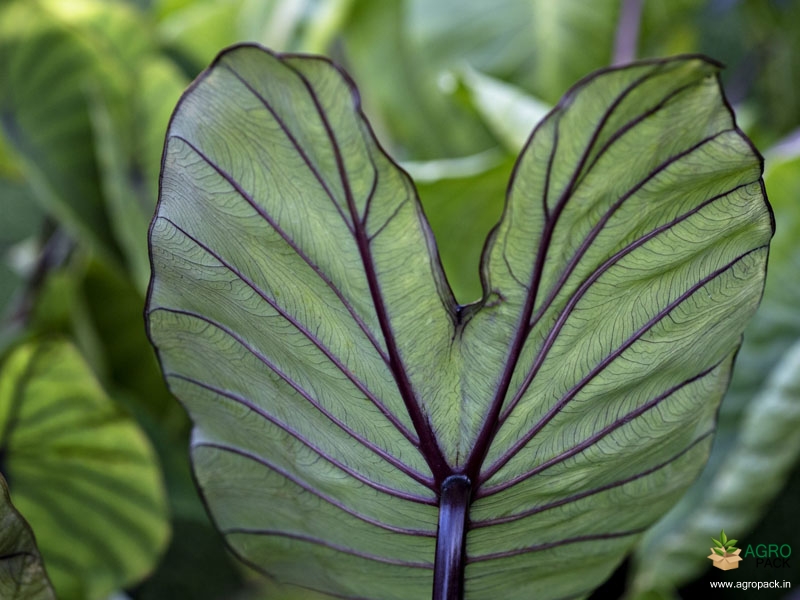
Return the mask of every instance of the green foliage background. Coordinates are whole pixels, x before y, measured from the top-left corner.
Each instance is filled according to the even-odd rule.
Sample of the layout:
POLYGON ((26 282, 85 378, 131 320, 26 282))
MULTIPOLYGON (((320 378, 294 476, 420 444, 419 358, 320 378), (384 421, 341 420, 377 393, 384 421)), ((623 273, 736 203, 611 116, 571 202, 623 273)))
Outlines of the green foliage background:
MULTIPOLYGON (((632 597, 667 597, 690 594, 686 586, 708 589, 707 540, 724 528, 739 544, 784 542, 800 548, 800 522, 794 509, 800 485, 798 468, 800 285, 800 0, 687 0, 623 2, 616 0, 435 0, 9 0, 0 4, 0 391, 0 471, 8 481, 11 501, 30 524, 59 597, 102 599, 119 590, 131 598, 290 598, 292 593, 255 577, 227 554, 196 496, 187 460, 189 422, 165 389, 143 327, 142 310, 149 269, 145 231, 155 205, 161 149, 168 118, 182 90, 223 47, 239 41, 256 41, 276 50, 324 53, 346 68, 360 87, 366 112, 384 146, 414 177, 457 297, 465 303, 479 296, 478 261, 483 238, 499 216, 514 157, 539 117, 580 77, 616 61, 699 51, 728 64, 723 79, 741 125, 766 156, 766 181, 777 224, 763 304, 746 335, 731 388, 720 413, 720 430, 708 468, 686 497, 643 541, 639 551, 607 593, 632 597), (45 453, 36 454, 40 487, 32 492, 47 514, 63 514, 59 520, 37 517, 25 492, 17 442, 75 427, 74 423, 88 425, 80 440, 96 449, 70 464, 77 472, 107 471, 96 457, 135 452, 141 468, 115 484, 147 498, 151 509, 114 516, 120 506, 109 484, 88 485, 76 492, 81 502, 51 493, 63 476, 45 453), (10 416, 19 397, 30 395, 49 409, 55 429, 47 433, 10 416), (56 575, 58 556, 78 544, 107 550, 70 553, 87 575, 72 588, 56 575), (106 446, 97 415, 117 415, 128 432, 106 446), (85 506, 112 506, 90 526, 73 526, 85 506), (94 413, 78 406, 89 395, 94 413), (34 357, 66 357, 39 364, 34 357)), ((741 580, 791 579, 791 572, 765 574, 743 562, 741 580)), ((4 499, 0 512, 14 518, 14 530, 27 531, 4 499)), ((0 547, 9 544, 10 527, 0 531, 0 547)), ((782 598, 783 590, 762 594, 782 598)))

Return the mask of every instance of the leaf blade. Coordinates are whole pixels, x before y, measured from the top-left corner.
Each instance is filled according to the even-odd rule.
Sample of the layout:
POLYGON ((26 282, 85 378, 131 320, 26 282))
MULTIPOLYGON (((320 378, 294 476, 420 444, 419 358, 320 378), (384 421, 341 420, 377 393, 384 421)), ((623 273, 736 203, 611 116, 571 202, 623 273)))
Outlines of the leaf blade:
POLYGON ((758 302, 772 224, 761 186, 761 159, 737 128, 720 91, 715 64, 696 57, 642 63, 599 73, 576 86, 537 129, 517 164, 503 218, 490 235, 483 258, 484 299, 469 307, 456 307, 410 181, 375 144, 350 81, 319 58, 280 56, 247 45, 226 51, 185 95, 173 118, 165 151, 161 202, 151 230, 154 272, 148 308, 150 333, 173 391, 187 405, 195 423, 193 454, 201 489, 236 552, 267 570, 336 594, 396 598, 400 591, 377 580, 405 580, 416 595, 430 586, 439 486, 446 475, 466 475, 473 481, 465 571, 466 595, 481 598, 492 588, 516 597, 580 594, 606 577, 642 532, 680 496, 707 458, 718 401, 727 385, 742 326, 758 302), (277 490, 282 485, 325 505, 325 516, 302 524, 277 490), (251 510, 258 489, 236 482, 267 479, 281 515, 251 510), (587 560, 582 578, 554 567, 569 552, 587 560), (293 561, 308 553, 314 557, 302 575, 293 561), (379 540, 378 531, 399 534, 390 545, 379 540), (346 538, 338 517, 360 534, 346 538), (614 551, 589 558, 601 543, 614 551), (323 568, 335 556, 344 570, 323 568), (378 505, 391 502, 394 518, 378 505), (533 556, 542 560, 531 578, 533 556))

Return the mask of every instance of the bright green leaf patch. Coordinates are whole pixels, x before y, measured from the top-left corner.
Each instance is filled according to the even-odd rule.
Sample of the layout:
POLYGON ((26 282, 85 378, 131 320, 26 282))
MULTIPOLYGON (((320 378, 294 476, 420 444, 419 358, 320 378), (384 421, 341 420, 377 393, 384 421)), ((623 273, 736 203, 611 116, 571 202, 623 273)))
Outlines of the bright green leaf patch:
POLYGON ((596 73, 575 86, 539 125, 516 161, 500 221, 490 233, 481 258, 482 298, 469 306, 456 304, 412 183, 377 144, 349 79, 326 59, 275 54, 249 44, 224 51, 182 97, 167 132, 159 207, 151 228, 152 277, 147 313, 149 331, 171 390, 186 406, 196 426, 191 450, 199 486, 218 526, 238 555, 279 580, 340 596, 389 599, 428 597, 432 586, 441 484, 455 474, 470 480, 464 574, 465 598, 557 598, 586 595, 609 575, 646 528, 670 508, 702 468, 743 328, 759 302, 773 222, 762 190, 760 157, 738 128, 721 94, 716 65, 698 56, 647 62, 596 73))
POLYGON ((14 504, 33 529, 46 567, 60 600, 102 600, 115 590, 139 580, 152 569, 166 543, 169 533, 163 487, 152 448, 134 421, 122 413, 106 395, 75 348, 62 340, 27 344, 12 352, 0 371, 0 453, 3 473, 8 481, 14 504))

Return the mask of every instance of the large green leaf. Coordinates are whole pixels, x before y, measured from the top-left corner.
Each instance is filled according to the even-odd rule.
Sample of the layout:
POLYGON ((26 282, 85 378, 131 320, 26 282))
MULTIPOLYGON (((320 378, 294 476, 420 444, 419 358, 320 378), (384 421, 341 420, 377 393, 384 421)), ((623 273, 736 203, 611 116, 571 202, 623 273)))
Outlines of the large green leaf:
POLYGON ((0 374, 0 451, 2 466, 15 506, 34 529, 41 554, 60 599, 90 600, 105 598, 114 590, 137 581, 152 569, 168 538, 165 497, 159 471, 151 447, 137 425, 114 405, 103 391, 74 347, 62 340, 21 345, 6 361, 0 374))
POLYGON ((55 596, 49 581, 33 535, 28 525, 12 504, 5 479, 0 474, 0 596, 7 600, 54 600, 55 596))
POLYGON ((745 332, 744 342, 737 358, 737 367, 719 414, 719 428, 708 465, 681 501, 644 537, 639 553, 643 556, 658 547, 660 561, 640 561, 632 576, 638 593, 654 588, 672 590, 690 581, 710 565, 703 554, 696 550, 710 535, 725 527, 743 538, 764 514, 769 502, 789 475, 790 466, 800 458, 789 445, 760 471, 743 468, 736 471, 736 479, 760 499, 757 503, 751 494, 719 497, 719 490, 729 487, 732 456, 749 455, 744 464, 750 464, 758 454, 748 444, 742 447, 743 439, 762 428, 764 432, 781 431, 791 421, 790 417, 770 408, 774 398, 785 398, 787 393, 763 388, 769 375, 782 361, 790 360, 787 354, 800 337, 800 280, 796 277, 800 269, 800 213, 797 209, 797 199, 800 194, 800 158, 772 156, 768 159, 765 180, 779 226, 770 248, 770 273, 759 309, 745 332), (772 485, 765 485, 761 477, 768 471, 773 478, 772 485), (754 424, 748 414, 758 414, 758 425, 754 424), (728 507, 721 515, 720 505, 728 507))
POLYGON ((644 530, 670 507, 702 468, 741 332, 760 299, 772 219, 761 188, 761 159, 740 131, 720 93, 716 64, 694 57, 644 63, 597 73, 574 87, 539 126, 514 167, 502 219, 489 236, 482 258, 483 297, 476 305, 456 305, 411 182, 377 145, 347 76, 323 58, 275 55, 252 45, 224 51, 181 99, 168 130, 159 207, 151 229, 153 275, 147 312, 150 332, 171 390, 186 406, 196 426, 191 451, 199 487, 229 545, 247 562, 283 580, 344 597, 405 598, 428 597, 435 574, 438 597, 457 598, 462 567, 466 598, 557 598, 586 595, 610 573, 644 530))

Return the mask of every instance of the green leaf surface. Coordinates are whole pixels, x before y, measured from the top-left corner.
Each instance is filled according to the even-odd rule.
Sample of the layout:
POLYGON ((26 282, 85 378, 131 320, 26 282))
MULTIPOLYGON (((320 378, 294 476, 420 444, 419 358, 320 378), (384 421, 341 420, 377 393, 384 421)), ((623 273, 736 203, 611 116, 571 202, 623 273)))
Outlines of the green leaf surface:
MULTIPOLYGON (((679 534, 672 534, 660 542, 646 541, 639 551, 636 577, 633 581, 637 593, 652 589, 668 589, 690 581, 705 570, 706 564, 696 559, 695 542, 720 523, 737 531, 749 531, 761 515, 765 514, 770 502, 784 485, 800 455, 800 341, 788 351, 770 376, 759 396, 748 407, 736 445, 726 457, 706 493, 709 499, 703 506, 683 522, 679 534), (666 544, 670 551, 664 553, 657 566, 644 558, 653 546, 666 544)), ((727 540, 725 546, 733 546, 739 540, 727 540)))
POLYGON ((31 529, 24 519, 13 506, 4 477, 0 473, 0 597, 9 600, 55 600, 55 595, 49 581, 31 529))
MULTIPOLYGON (((718 506, 712 491, 728 485, 720 476, 730 454, 737 453, 747 412, 761 411, 756 404, 771 396, 761 391, 768 377, 800 337, 800 280, 796 277, 800 269, 800 213, 797 209, 797 199, 800 195, 800 157, 768 156, 765 180, 778 227, 771 243, 769 273, 760 307, 745 332, 744 341, 737 358, 737 367, 720 410, 718 431, 708 465, 681 501, 643 539, 641 553, 646 554, 645 548, 658 546, 663 560, 657 565, 641 563, 641 573, 633 572, 638 594, 656 585, 662 588, 676 588, 689 581, 708 564, 694 550, 703 544, 703 539, 723 526, 741 535, 750 529, 764 514, 769 502, 769 496, 752 503, 749 492, 737 503, 735 521, 741 526, 735 526, 732 521, 717 521, 720 515, 715 507, 706 513, 704 506, 718 506)), ((738 478, 750 474, 758 477, 751 483, 741 479, 744 489, 777 494, 789 474, 766 487, 756 470, 739 470, 738 478)), ((767 410, 762 414, 773 421, 760 423, 766 433, 783 429, 785 421, 783 414, 767 410)), ((782 470, 777 468, 771 474, 777 477, 782 470)))
MULTIPOLYGON (((601 71, 574 87, 538 127, 514 167, 501 220, 488 237, 481 263, 483 297, 475 305, 457 306, 441 268, 435 244, 411 181, 377 146, 349 79, 323 58, 271 54, 255 45, 225 50, 184 95, 168 129, 159 207, 151 229, 152 277, 147 313, 149 330, 171 390, 186 406, 195 424, 191 453, 199 487, 220 530, 239 557, 281 580, 343 597, 406 598, 430 595, 435 551, 442 484, 456 474, 469 480, 468 518, 464 578, 466 599, 585 596, 610 574, 642 533, 680 497, 707 459, 715 416, 746 321, 760 300, 772 220, 763 194, 760 158, 736 125, 720 91, 716 64, 694 56, 601 71)), ((440 542, 459 544, 444 528, 440 542)))
POLYGON ((138 581, 152 569, 166 543, 169 533, 163 487, 152 449, 135 422, 121 412, 105 394, 74 347, 60 340, 21 345, 5 362, 0 377, 0 451, 3 473, 7 478, 15 506, 34 529, 40 550, 59 599, 92 600, 106 598, 113 591, 138 581))

